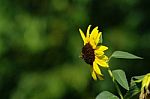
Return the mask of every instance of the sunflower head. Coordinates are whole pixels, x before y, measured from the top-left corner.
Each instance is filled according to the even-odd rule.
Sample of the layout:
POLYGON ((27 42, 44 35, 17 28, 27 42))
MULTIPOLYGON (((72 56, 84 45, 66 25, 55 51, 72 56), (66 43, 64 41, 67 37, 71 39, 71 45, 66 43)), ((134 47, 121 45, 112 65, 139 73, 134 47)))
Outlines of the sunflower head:
POLYGON ((79 31, 83 40, 84 44, 83 49, 82 47, 82 51, 81 53, 82 57, 86 63, 92 66, 92 76, 94 80, 97 80, 97 77, 101 79, 102 79, 103 76, 100 70, 99 66, 104 67, 108 67, 108 62, 107 64, 108 58, 105 54, 104 56, 104 51, 108 49, 108 47, 101 45, 98 46, 98 44, 100 40, 100 38, 102 34, 103 33, 99 32, 98 27, 95 27, 90 34, 90 31, 91 25, 89 25, 85 36, 84 32, 80 29, 79 30, 79 31))
POLYGON ((149 73, 145 75, 142 81, 141 93, 139 99, 150 99, 150 73, 149 73))

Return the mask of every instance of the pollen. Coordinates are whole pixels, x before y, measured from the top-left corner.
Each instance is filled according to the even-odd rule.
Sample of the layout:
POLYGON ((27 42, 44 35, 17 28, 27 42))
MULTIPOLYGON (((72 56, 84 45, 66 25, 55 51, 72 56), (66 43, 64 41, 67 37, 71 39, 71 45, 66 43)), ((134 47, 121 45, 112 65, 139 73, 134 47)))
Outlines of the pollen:
POLYGON ((82 49, 82 57, 87 64, 93 65, 93 63, 95 59, 95 57, 94 50, 90 44, 91 43, 87 43, 82 49))

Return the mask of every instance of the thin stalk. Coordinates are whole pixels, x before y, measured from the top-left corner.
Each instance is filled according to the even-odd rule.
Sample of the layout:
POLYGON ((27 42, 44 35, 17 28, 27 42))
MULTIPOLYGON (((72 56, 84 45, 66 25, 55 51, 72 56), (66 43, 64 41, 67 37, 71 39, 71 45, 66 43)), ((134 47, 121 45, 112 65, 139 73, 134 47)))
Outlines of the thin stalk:
POLYGON ((114 83, 118 93, 121 99, 124 99, 122 94, 116 81, 115 82, 115 78, 114 78, 111 70, 109 69, 111 68, 108 68, 108 72, 109 74, 112 79, 112 80, 114 83))

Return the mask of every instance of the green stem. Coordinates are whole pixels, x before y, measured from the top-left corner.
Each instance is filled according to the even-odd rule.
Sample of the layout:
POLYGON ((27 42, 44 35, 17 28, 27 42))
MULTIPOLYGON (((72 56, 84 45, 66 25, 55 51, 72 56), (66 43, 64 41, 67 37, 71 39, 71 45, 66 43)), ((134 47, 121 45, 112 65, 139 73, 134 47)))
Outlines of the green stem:
POLYGON ((112 79, 112 81, 113 81, 115 85, 119 95, 121 99, 124 99, 122 94, 116 81, 115 82, 115 78, 114 78, 111 70, 109 69, 111 68, 108 68, 108 72, 112 79))

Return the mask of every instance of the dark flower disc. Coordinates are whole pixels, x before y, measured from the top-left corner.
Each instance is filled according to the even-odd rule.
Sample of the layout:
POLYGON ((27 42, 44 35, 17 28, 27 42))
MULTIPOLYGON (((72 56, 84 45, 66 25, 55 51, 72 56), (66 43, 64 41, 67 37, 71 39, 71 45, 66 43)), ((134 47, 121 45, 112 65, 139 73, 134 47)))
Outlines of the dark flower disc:
POLYGON ((93 63, 95 59, 94 49, 92 48, 91 44, 87 43, 82 49, 82 57, 87 64, 93 65, 93 63))

